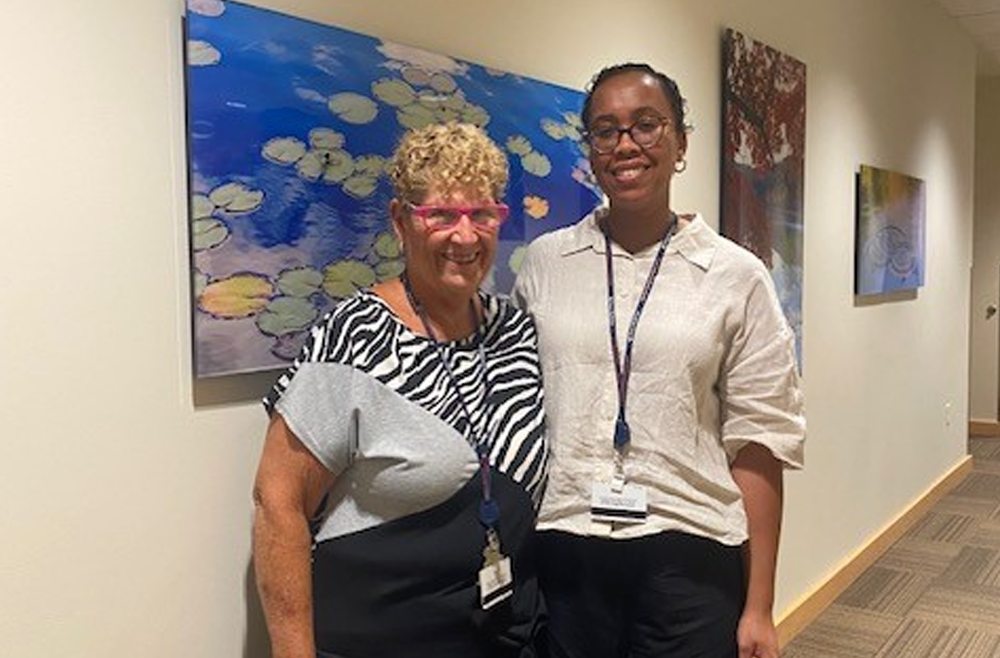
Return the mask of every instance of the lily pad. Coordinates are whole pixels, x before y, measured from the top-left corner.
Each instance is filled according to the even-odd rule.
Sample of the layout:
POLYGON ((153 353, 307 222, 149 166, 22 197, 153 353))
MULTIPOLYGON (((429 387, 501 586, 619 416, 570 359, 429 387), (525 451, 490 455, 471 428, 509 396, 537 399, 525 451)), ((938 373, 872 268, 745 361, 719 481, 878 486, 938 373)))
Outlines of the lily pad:
POLYGON ((348 297, 358 290, 373 285, 376 281, 376 275, 372 266, 357 260, 350 259, 337 262, 327 266, 323 272, 324 276, 323 289, 331 297, 336 299, 348 297))
POLYGON ((254 273, 241 273, 227 278, 209 283, 198 298, 199 308, 205 312, 222 319, 233 319, 253 316, 266 306, 274 292, 274 288, 268 278, 254 273))
POLYGON ((311 325, 318 318, 318 310, 308 300, 297 297, 280 296, 271 300, 256 318, 256 324, 262 333, 272 336, 279 336, 303 330, 311 325))

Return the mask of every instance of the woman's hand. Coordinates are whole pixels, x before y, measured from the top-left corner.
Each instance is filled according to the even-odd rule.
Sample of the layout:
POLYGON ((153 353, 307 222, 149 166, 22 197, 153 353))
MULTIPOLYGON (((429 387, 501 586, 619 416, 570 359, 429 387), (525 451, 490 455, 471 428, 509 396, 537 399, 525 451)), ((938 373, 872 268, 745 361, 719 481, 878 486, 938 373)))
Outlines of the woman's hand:
POLYGON ((747 609, 741 617, 737 631, 737 640, 739 652, 739 658, 779 658, 778 636, 770 612, 759 612, 747 609))

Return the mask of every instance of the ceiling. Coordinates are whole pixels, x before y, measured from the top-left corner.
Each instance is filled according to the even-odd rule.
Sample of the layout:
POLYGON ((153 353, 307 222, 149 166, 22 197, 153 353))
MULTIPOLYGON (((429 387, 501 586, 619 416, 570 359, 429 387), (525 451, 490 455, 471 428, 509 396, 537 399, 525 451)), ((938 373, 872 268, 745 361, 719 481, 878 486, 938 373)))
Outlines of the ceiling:
POLYGON ((979 46, 977 62, 977 73, 981 76, 1000 75, 1000 0, 936 0, 939 4, 965 28, 975 39, 979 46))

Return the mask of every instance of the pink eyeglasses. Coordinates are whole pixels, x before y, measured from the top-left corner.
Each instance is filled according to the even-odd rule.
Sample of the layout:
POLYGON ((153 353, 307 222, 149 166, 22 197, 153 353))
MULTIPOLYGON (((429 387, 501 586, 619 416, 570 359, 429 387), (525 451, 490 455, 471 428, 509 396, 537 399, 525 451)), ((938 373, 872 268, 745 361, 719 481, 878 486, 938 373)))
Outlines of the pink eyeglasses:
POLYGON ((502 203, 464 206, 452 205, 419 205, 406 202, 406 205, 413 216, 420 218, 426 227, 432 231, 448 230, 457 226, 463 216, 468 216, 474 228, 478 230, 491 231, 497 230, 509 214, 509 207, 502 203))

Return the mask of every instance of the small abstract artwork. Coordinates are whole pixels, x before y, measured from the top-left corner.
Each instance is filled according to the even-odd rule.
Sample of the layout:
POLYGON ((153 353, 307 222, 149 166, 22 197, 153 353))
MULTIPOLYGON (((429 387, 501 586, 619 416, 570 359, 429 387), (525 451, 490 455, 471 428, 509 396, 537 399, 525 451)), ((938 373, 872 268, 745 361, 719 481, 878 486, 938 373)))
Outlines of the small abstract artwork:
POLYGON ((599 196, 581 143, 581 92, 439 54, 240 3, 217 0, 188 0, 185 18, 188 149, 195 375, 205 377, 281 368, 299 353, 309 327, 345 296, 402 272, 403 260, 386 212, 393 193, 384 168, 405 129, 454 120, 481 125, 507 153, 511 172, 507 198, 512 214, 501 230, 496 264, 486 287, 500 294, 509 290, 525 244, 543 232, 574 223, 598 204, 599 196))
POLYGON ((806 78, 806 64, 729 28, 723 38, 723 150, 721 231, 726 236, 756 254, 769 268, 785 316, 796 337, 796 347, 801 365, 802 333, 802 308, 804 176, 806 78))
POLYGON ((862 164, 858 173, 855 293, 859 295, 873 295, 897 291, 912 290, 923 286, 925 281, 925 232, 926 210, 925 185, 924 180, 862 164))

